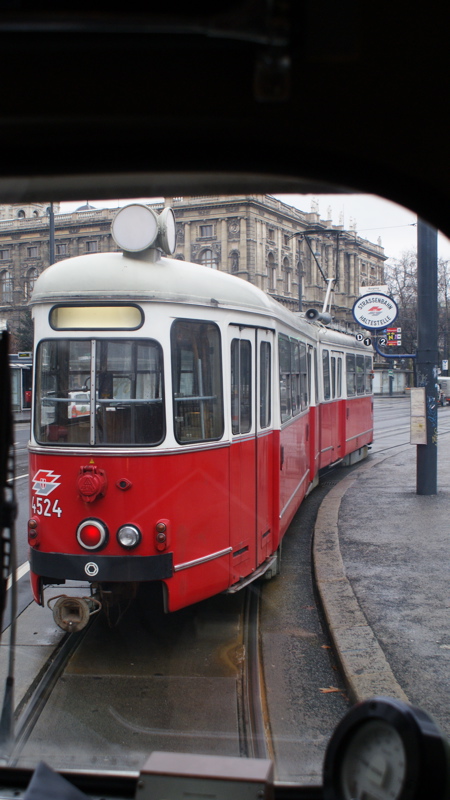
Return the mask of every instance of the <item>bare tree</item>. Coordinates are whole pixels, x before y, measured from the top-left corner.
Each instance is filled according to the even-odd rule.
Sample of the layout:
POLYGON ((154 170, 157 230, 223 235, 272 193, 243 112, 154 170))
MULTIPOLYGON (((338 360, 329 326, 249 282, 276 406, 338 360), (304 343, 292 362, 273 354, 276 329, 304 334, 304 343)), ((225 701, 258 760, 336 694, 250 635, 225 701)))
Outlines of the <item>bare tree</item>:
MULTIPOLYGON (((386 265, 385 271, 386 281, 390 293, 399 305, 399 315, 395 324, 402 328, 402 352, 415 353, 417 346, 417 253, 413 251, 405 251, 399 259, 391 260, 391 263, 386 265)), ((449 338, 450 310, 450 261, 438 258, 438 300, 439 306, 438 329, 438 339, 441 358, 448 359, 450 343, 449 338)))
POLYGON ((417 253, 413 251, 404 251, 400 259, 393 260, 385 266, 385 277, 390 295, 395 299, 399 307, 399 313, 395 325, 402 328, 402 341, 401 352, 408 353, 414 353, 417 347, 417 253))
POLYGON ((438 258, 438 291, 439 313, 439 346, 442 359, 449 360, 449 343, 450 305, 450 261, 438 258))

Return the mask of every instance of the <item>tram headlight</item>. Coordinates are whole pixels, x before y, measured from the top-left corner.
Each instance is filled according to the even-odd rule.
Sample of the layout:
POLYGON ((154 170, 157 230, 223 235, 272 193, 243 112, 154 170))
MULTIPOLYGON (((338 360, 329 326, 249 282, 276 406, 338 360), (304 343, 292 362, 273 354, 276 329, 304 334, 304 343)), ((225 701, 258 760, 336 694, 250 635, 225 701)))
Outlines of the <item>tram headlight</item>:
POLYGON ((132 549, 138 546, 141 540, 141 533, 137 527, 133 525, 123 525, 117 532, 117 537, 118 541, 124 548, 128 549, 132 549))
POLYGON ((83 521, 78 527, 76 535, 78 543, 85 549, 91 551, 99 550, 105 546, 108 540, 108 530, 105 524, 99 520, 91 518, 83 521))

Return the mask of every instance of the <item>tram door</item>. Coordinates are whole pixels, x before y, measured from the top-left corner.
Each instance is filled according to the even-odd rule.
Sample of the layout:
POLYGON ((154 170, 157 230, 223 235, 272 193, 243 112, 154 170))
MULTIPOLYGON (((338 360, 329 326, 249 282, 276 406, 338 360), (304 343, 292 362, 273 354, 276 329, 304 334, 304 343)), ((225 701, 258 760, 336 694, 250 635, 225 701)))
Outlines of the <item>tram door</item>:
POLYGON ((230 403, 231 425, 230 472, 230 544, 232 548, 232 583, 247 575, 257 567, 271 551, 272 482, 270 478, 272 438, 269 434, 272 414, 272 392, 271 383, 273 348, 271 333, 253 328, 230 326, 229 344, 230 348, 230 403))
POLYGON ((256 490, 257 564, 261 563, 274 551, 273 511, 274 489, 274 479, 273 470, 275 461, 274 454, 275 446, 273 432, 273 366, 274 332, 258 329, 256 333, 256 348, 257 352, 256 375, 257 394, 256 399, 256 478, 257 486, 256 490))

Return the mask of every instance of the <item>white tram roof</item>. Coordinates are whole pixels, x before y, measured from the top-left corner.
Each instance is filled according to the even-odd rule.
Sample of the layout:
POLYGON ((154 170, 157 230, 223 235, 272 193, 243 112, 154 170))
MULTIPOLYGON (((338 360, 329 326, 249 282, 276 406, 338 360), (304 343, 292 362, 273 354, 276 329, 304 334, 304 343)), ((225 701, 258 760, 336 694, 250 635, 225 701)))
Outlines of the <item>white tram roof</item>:
POLYGON ((360 346, 357 342, 346 334, 306 320, 301 316, 290 311, 252 284, 235 276, 202 265, 162 256, 158 248, 135 254, 118 252, 89 254, 59 261, 44 270, 35 282, 30 305, 65 303, 131 302, 141 303, 150 302, 180 303, 204 307, 228 309, 258 314, 282 321, 287 325, 330 344, 360 346))
MULTIPOLYGON (((30 304, 57 303, 128 302, 165 302, 244 310, 281 319, 288 323, 298 325, 299 318, 252 284, 235 276, 201 265, 160 256, 160 251, 151 250, 144 254, 132 255, 118 252, 90 254, 59 261, 43 271, 35 283, 30 304)), ((306 330, 310 325, 302 320, 306 330)))

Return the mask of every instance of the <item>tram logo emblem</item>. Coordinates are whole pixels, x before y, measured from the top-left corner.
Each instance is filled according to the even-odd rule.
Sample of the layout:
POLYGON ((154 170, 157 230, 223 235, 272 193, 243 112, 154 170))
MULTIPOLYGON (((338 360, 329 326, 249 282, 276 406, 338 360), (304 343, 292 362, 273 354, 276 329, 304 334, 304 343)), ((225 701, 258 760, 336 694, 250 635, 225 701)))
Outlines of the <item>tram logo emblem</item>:
POLYGON ((93 577, 97 575, 99 571, 99 568, 97 564, 93 562, 87 562, 84 568, 85 572, 89 577, 93 577))
POLYGON ((368 310, 366 313, 372 317, 377 317, 381 315, 379 314, 382 314, 384 309, 382 307, 378 306, 375 305, 368 310))
POLYGON ((61 476, 56 474, 51 470, 39 469, 32 479, 32 490, 38 495, 46 497, 56 488, 61 485, 58 480, 61 476))

